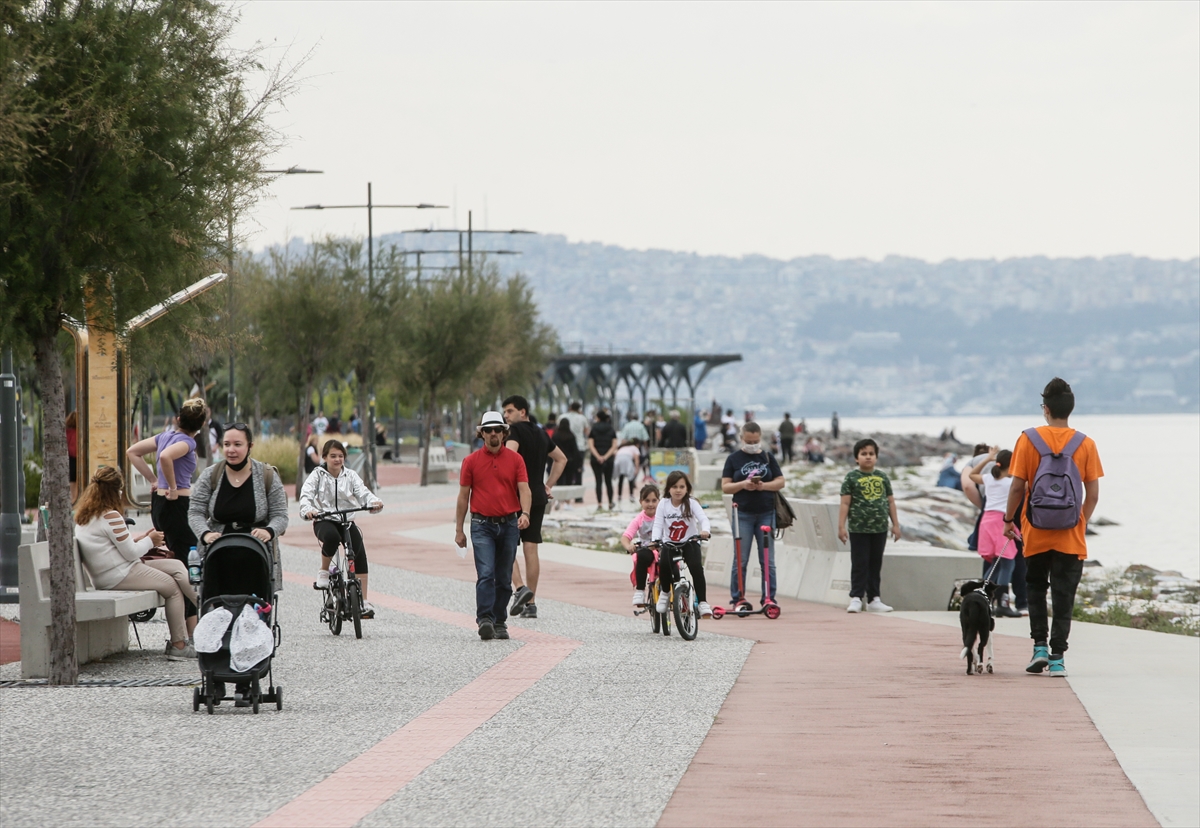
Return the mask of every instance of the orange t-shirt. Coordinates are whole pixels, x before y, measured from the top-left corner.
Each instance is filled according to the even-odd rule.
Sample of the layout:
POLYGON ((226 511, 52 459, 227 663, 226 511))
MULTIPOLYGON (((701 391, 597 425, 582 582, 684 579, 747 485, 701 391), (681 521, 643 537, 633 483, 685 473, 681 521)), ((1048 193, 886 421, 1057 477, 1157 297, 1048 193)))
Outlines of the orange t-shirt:
MULTIPOLYGON (((1076 526, 1070 529, 1055 530, 1037 529, 1030 524, 1027 507, 1022 515, 1022 534, 1024 542, 1024 556, 1030 556, 1052 550, 1075 555, 1082 559, 1087 559, 1086 532, 1086 521, 1082 514, 1076 526)), ((1040 455, 1023 433, 1018 439, 1014 449, 1010 467, 1011 476, 1027 481, 1027 490, 1031 488, 1041 459, 1040 455)), ((1072 456, 1080 472, 1082 482, 1086 483, 1097 480, 1104 475, 1095 442, 1087 436, 1072 456)), ((1043 426, 1036 430, 1054 453, 1062 451, 1075 433, 1075 429, 1043 426)))

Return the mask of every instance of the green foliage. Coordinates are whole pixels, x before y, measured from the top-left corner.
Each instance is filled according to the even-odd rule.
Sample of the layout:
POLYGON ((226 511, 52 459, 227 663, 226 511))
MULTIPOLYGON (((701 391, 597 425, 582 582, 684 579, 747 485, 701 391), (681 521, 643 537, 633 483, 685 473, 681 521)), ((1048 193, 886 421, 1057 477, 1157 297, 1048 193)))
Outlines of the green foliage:
POLYGON ((1195 617, 1186 618, 1153 606, 1147 606, 1139 613, 1131 613, 1129 601, 1115 600, 1098 609, 1090 609, 1077 603, 1074 608, 1072 616, 1074 620, 1105 624, 1167 633, 1196 636, 1200 636, 1200 625, 1195 617))
POLYGON ((273 465, 278 469, 283 484, 292 484, 296 483, 299 454, 299 445, 297 440, 291 437, 275 435, 257 440, 253 448, 253 457, 261 462, 273 465))
POLYGON ((40 499, 43 471, 40 457, 34 456, 25 456, 23 465, 26 499, 25 507, 30 509, 37 508, 40 504, 40 499))

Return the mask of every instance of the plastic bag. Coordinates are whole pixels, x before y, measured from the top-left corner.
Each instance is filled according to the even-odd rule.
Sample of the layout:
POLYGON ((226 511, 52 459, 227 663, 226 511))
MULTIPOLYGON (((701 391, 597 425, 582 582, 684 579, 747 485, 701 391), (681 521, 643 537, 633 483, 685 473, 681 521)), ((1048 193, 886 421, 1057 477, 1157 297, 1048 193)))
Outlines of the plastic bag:
POLYGON ((270 656, 273 650, 274 638, 270 628, 260 620, 257 613, 251 605, 245 605, 234 624, 230 644, 230 667, 237 672, 245 672, 270 656))
POLYGON ((197 652, 212 653, 220 651, 225 632, 233 619, 232 613, 222 606, 204 615, 199 621, 193 633, 194 648, 197 652))

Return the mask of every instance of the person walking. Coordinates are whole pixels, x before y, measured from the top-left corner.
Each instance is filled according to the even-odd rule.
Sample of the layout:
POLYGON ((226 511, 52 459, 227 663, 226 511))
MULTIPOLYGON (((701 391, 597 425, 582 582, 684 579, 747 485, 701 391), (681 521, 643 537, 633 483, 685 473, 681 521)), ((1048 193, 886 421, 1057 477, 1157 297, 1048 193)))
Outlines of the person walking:
POLYGON ((472 453, 463 461, 459 476, 460 488, 456 505, 455 544, 464 550, 467 545, 464 523, 469 509, 471 535, 476 573, 476 620, 481 640, 508 639, 507 623, 507 607, 512 594, 512 574, 520 531, 528 528, 531 494, 525 462, 518 453, 504 446, 510 428, 499 411, 486 411, 476 431, 484 441, 483 447, 472 453))
POLYGON ((663 448, 685 448, 687 444, 687 431, 681 420, 681 412, 673 409, 669 414, 669 421, 665 423, 662 429, 659 445, 663 448))
POLYGON ((528 527, 520 531, 526 578, 522 578, 520 561, 513 561, 512 582, 515 590, 509 615, 530 618, 537 618, 537 608, 534 602, 540 574, 538 547, 542 541, 541 530, 544 514, 554 486, 567 466, 567 457, 552 441, 545 431, 529 418, 529 401, 521 395, 511 395, 503 401, 503 416, 509 428, 505 447, 518 453, 525 463, 531 494, 528 527), (549 476, 543 479, 548 461, 552 462, 549 476))
POLYGON ((837 412, 833 411, 831 419, 831 435, 834 440, 839 439, 840 428, 840 424, 837 412))
POLYGON ((890 516, 894 540, 900 540, 901 531, 890 481, 887 475, 876 469, 878 446, 872 438, 858 440, 853 449, 858 468, 847 473, 841 488, 841 501, 837 531, 839 540, 850 545, 851 561, 851 599, 847 612, 860 613, 864 607, 871 612, 889 612, 893 609, 881 600, 881 571, 887 538, 888 520, 890 516))
MULTIPOLYGON (((567 485, 573 485, 571 482, 581 475, 583 460, 582 455, 578 448, 576 440, 568 419, 564 416, 558 423, 551 440, 566 458, 566 466, 559 479, 567 485)), ((563 505, 562 500, 555 503, 556 509, 563 505)))
POLYGON ((628 442, 639 441, 643 444, 648 443, 650 439, 649 433, 646 427, 639 419, 635 411, 631 408, 627 415, 627 420, 620 430, 619 436, 622 442, 628 442))
POLYGON ((793 446, 796 430, 795 424, 790 417, 790 413, 785 412, 783 420, 780 424, 778 431, 780 443, 780 455, 784 464, 789 464, 794 462, 793 446))
POLYGON ((1024 541, 1027 595, 1033 655, 1026 672, 1040 673, 1048 668, 1050 677, 1066 677, 1065 659, 1076 592, 1087 555, 1086 528, 1099 500, 1099 480, 1104 474, 1095 441, 1070 427, 1068 420, 1076 400, 1069 384, 1056 376, 1042 391, 1042 410, 1046 425, 1025 430, 1017 440, 1009 468, 1012 480, 1004 515, 1005 537, 1017 539, 1017 512, 1022 507, 1020 534, 1024 541), (1049 590, 1053 608, 1053 625, 1048 618, 1047 595, 1049 590))
POLYGON ((764 525, 773 532, 776 526, 775 494, 786 485, 783 473, 772 454, 763 450, 761 426, 752 421, 742 427, 742 446, 727 457, 721 479, 723 493, 733 495, 733 503, 738 507, 738 535, 742 541, 739 554, 733 562, 731 573, 731 609, 735 609, 745 598, 738 584, 744 584, 752 541, 757 543, 760 568, 763 576, 762 593, 763 605, 774 603, 777 583, 775 559, 771 558, 768 567, 764 567, 764 548, 769 542, 763 530, 764 525))
MULTIPOLYGON (((590 430, 588 422, 582 411, 582 402, 575 401, 570 403, 568 412, 564 415, 576 440, 576 446, 581 458, 588 452, 587 439, 590 430)), ((566 480, 567 485, 582 485, 583 466, 582 459, 575 471, 575 476, 566 480)), ((584 498, 577 498, 575 502, 582 503, 584 498)))

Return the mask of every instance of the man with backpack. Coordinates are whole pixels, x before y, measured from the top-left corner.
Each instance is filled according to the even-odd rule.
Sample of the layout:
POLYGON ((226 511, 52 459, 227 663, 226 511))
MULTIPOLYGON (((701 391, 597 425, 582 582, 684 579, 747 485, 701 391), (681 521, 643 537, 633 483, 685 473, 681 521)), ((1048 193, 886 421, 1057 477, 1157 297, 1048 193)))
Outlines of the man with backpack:
POLYGON ((1067 673, 1064 662, 1076 592, 1087 556, 1086 528, 1099 499, 1099 479, 1104 474, 1094 441, 1069 426, 1067 421, 1074 408, 1074 395, 1068 383, 1056 377, 1045 386, 1042 408, 1047 426, 1027 429, 1017 440, 1010 467, 1013 480, 1004 517, 1007 538, 1017 539, 1014 517, 1024 502, 1020 531, 1024 541, 1031 635, 1034 642, 1033 657, 1026 671, 1037 674, 1048 668, 1050 677, 1065 677, 1067 673), (1053 607, 1053 624, 1048 623, 1047 590, 1053 607))

